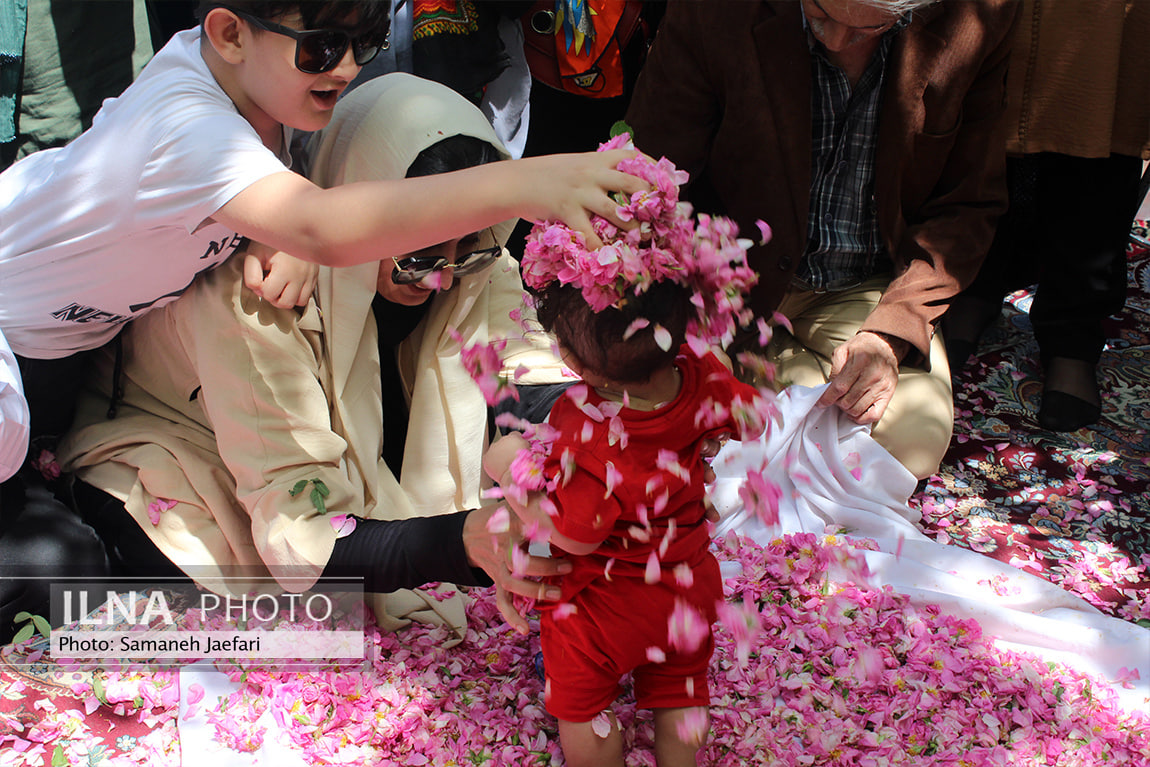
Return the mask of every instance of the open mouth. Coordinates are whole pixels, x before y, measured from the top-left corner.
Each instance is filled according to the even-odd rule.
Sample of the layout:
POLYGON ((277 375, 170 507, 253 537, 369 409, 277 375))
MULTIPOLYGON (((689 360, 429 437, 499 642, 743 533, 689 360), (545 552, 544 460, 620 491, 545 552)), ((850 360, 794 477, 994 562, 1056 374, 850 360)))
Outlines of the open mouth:
POLYGON ((312 95, 320 105, 329 108, 334 108, 339 95, 340 91, 335 89, 329 90, 315 90, 311 91, 312 95))

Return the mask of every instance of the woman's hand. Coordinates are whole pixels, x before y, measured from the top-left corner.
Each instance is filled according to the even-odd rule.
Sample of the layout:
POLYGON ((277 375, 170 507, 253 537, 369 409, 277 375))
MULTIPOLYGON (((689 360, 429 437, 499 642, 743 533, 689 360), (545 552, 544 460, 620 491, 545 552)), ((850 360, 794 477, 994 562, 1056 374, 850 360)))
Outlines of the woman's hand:
POLYGON ((264 300, 281 309, 307 305, 315 289, 319 266, 313 263, 306 262, 257 242, 249 241, 244 258, 244 284, 264 300))
POLYGON ((510 625, 521 634, 526 634, 529 629, 527 621, 512 604, 513 594, 537 600, 557 601, 561 594, 558 586, 532 579, 568 574, 573 567, 567 561, 529 555, 518 517, 513 513, 506 513, 506 524, 497 526, 500 532, 491 532, 490 520, 503 506, 491 505, 470 512, 464 522, 463 541, 471 565, 483 569, 495 583, 498 609, 510 625))

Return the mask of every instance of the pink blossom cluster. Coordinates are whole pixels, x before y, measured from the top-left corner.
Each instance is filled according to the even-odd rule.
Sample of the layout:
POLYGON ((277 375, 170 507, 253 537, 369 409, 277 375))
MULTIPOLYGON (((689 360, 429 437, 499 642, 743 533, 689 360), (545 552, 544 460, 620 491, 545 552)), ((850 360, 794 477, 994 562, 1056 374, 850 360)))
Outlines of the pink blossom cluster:
MULTIPOLYGON (((621 219, 638 222, 638 226, 623 231, 602 217, 592 216, 593 228, 605 245, 589 251, 584 236, 559 222, 537 223, 528 237, 522 264, 523 281, 529 288, 540 289, 555 281, 578 288, 591 308, 598 313, 644 291, 652 284, 667 279, 691 289, 696 312, 688 327, 688 341, 697 354, 712 345, 727 346, 740 326, 749 324, 753 315, 745 303, 745 295, 757 281, 757 276, 747 265, 745 252, 751 241, 738 239, 738 228, 730 219, 702 214, 693 217, 691 205, 679 201, 679 187, 687 181, 687 174, 665 158, 656 161, 642 154, 619 163, 618 169, 647 180, 654 189, 635 193, 616 208, 621 219)), ((631 146, 629 134, 623 133, 600 146, 600 151, 631 146)), ((762 242, 770 238, 769 228, 759 221, 762 242)))

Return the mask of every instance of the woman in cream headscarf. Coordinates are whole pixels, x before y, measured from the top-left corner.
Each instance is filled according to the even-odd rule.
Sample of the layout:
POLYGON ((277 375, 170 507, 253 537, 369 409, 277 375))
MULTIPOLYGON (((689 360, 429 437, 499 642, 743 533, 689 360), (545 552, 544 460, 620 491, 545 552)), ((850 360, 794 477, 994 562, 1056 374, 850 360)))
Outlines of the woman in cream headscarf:
MULTIPOLYGON (((563 372, 542 332, 525 333, 508 315, 523 302, 517 267, 504 250, 490 266, 464 276, 445 269, 421 284, 441 279, 446 290, 438 293, 396 283, 391 277, 404 258, 343 269, 320 269, 315 300, 301 312, 273 308, 244 287, 241 258, 200 277, 182 298, 136 321, 122 334, 122 372, 110 352, 101 363, 59 458, 82 480, 76 496, 110 533, 109 548, 130 565, 150 546, 204 586, 222 593, 244 593, 250 586, 235 575, 271 576, 292 592, 310 587, 321 574, 363 574, 368 592, 433 582, 485 583, 475 564, 513 591, 539 597, 540 586, 507 573, 507 548, 494 551, 484 527, 491 510, 480 508, 481 456, 488 442, 486 404, 460 362, 461 345, 509 336, 504 363, 508 375, 523 365, 533 372, 522 383, 559 382, 563 372), (380 322, 390 337, 403 320, 415 323, 407 336, 380 343, 372 307, 379 289, 417 307, 418 318, 386 301, 378 307, 398 314, 380 322), (330 517, 343 513, 362 518, 350 535, 339 538, 330 517), (322 511, 297 485, 320 486, 328 488, 322 511), (122 393, 115 419, 106 419, 111 390, 118 379, 122 393), (402 454, 402 482, 389 470, 382 453, 402 454), (395 382, 398 394, 382 395, 380 349, 384 349, 384 388, 395 382), (151 542, 130 541, 142 528, 151 542), (409 415, 393 405, 403 396, 409 415), (403 450, 394 448, 406 427, 403 450)), ((365 84, 339 103, 331 125, 311 140, 311 177, 322 186, 404 176, 422 151, 454 135, 474 136, 507 156, 481 112, 448 87, 397 73, 365 84)), ((379 623, 392 628, 413 617, 463 626, 462 597, 445 600, 409 590, 375 602, 379 623)), ((504 244, 510 223, 428 250, 453 255, 504 244)), ((535 561, 531 572, 555 566, 535 561)))

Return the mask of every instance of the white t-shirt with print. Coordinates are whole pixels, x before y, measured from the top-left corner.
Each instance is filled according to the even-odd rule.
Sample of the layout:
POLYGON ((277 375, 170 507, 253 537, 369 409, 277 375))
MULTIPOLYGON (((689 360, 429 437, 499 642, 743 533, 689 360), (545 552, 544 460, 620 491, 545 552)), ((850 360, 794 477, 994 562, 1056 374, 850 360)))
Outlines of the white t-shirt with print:
POLYGON ((243 189, 266 176, 287 170, 286 161, 267 148, 215 80, 201 56, 199 30, 187 30, 174 36, 119 98, 106 100, 89 130, 65 147, 33 153, 0 174, 0 326, 16 354, 31 358, 58 358, 102 345, 116 334, 125 321, 173 300, 189 286, 197 274, 222 263, 242 241, 232 229, 205 220, 243 189))
POLYGON ((30 418, 29 407, 23 393, 21 377, 17 362, 8 345, 2 332, 0 332, 0 482, 5 481, 15 474, 24 462, 29 443, 30 427, 30 418))

